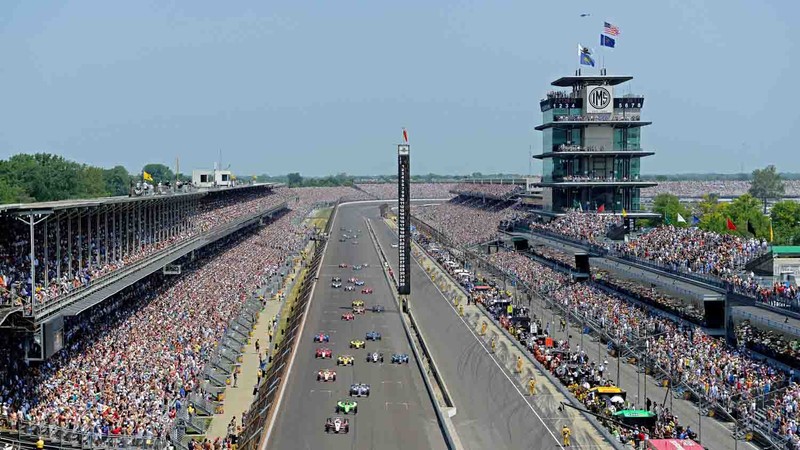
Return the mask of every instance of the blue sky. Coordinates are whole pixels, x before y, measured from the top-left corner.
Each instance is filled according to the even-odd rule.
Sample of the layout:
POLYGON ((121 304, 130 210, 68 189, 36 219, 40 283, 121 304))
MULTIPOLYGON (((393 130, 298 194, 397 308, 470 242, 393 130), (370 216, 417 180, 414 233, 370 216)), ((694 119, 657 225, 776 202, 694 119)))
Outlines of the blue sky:
POLYGON ((393 173, 401 125, 409 128, 412 146, 412 170, 417 173, 528 172, 528 147, 541 152, 541 136, 532 129, 541 120, 538 103, 552 80, 575 71, 577 43, 597 48, 604 19, 622 28, 616 50, 603 52, 609 73, 634 75, 630 91, 646 95, 645 117, 655 123, 643 133, 643 145, 659 153, 643 162, 643 173, 748 171, 772 162, 784 171, 800 171, 800 152, 792 135, 798 131, 800 95, 793 82, 798 72, 798 2, 785 0, 633 1, 404 1, 340 1, 333 2, 103 1, 69 2, 3 2, 0 17, 0 90, 0 158, 19 152, 47 151, 101 166, 121 164, 135 171, 149 161, 172 165, 178 155, 183 169, 210 167, 223 150, 223 162, 239 174, 300 172, 308 176, 332 173, 393 173))

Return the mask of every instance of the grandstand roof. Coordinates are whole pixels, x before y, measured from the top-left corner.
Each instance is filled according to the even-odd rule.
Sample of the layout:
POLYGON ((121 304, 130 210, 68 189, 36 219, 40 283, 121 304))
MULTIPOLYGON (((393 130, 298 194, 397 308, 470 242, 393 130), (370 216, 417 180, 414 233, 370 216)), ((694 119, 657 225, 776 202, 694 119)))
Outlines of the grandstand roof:
POLYGON ((613 86, 632 80, 633 76, 611 76, 589 75, 585 76, 582 75, 578 76, 572 76, 562 77, 552 82, 552 86, 565 87, 575 86, 577 84, 603 84, 613 86))
POLYGON ((796 255, 800 255, 800 246, 772 246, 772 253, 775 255, 785 256, 796 255))
POLYGON ((571 187, 594 186, 617 186, 640 187, 650 187, 657 186, 659 183, 648 181, 561 181, 557 182, 540 182, 535 184, 536 187, 571 187))
POLYGON ((577 157, 586 156, 590 157, 595 156, 624 156, 637 157, 650 156, 655 154, 655 152, 649 151, 621 151, 568 151, 548 152, 537 155, 533 155, 533 159, 542 159, 560 157, 577 157))
POLYGON ((55 201, 24 203, 17 203, 0 205, 0 214, 12 214, 17 212, 38 211, 51 211, 85 207, 91 207, 121 203, 150 200, 174 198, 184 196, 204 195, 211 192, 218 192, 250 188, 260 186, 275 187, 275 184, 269 183, 259 183, 239 186, 202 189, 184 193, 180 193, 160 195, 136 196, 123 196, 103 197, 92 199, 74 199, 55 201))
POLYGON ((620 120, 614 121, 611 120, 607 121, 563 121, 549 122, 535 127, 534 130, 541 131, 550 128, 570 128, 586 126, 611 126, 614 128, 629 128, 645 126, 652 124, 650 121, 638 121, 620 120))

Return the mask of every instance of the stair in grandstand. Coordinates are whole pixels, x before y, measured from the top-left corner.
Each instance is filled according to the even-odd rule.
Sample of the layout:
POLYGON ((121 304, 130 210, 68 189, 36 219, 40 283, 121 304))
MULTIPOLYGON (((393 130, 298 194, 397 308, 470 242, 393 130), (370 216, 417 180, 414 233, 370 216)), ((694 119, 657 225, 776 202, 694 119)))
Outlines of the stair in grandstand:
POLYGON ((771 273, 773 269, 772 265, 773 255, 771 251, 769 251, 747 262, 744 267, 746 271, 751 272, 758 274, 771 273))

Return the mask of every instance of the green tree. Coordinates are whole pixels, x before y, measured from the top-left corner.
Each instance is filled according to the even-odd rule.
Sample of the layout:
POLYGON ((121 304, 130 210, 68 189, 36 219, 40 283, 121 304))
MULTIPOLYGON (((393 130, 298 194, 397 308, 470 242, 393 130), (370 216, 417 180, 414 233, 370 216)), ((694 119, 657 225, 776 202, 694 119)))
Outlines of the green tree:
POLYGON ((293 173, 289 173, 287 176, 287 183, 289 187, 298 187, 303 185, 303 177, 297 172, 293 173))
POLYGON ((781 201, 774 204, 771 210, 771 214, 774 239, 773 243, 777 245, 793 245, 800 244, 800 204, 792 201, 781 201))
POLYGON ((160 182, 168 182, 172 183, 175 179, 175 175, 173 171, 166 165, 162 164, 151 163, 144 166, 143 168, 143 172, 146 172, 152 176, 153 180, 152 182, 156 184, 160 182))
POLYGON ((125 167, 118 165, 110 169, 105 169, 103 172, 103 176, 107 192, 111 195, 118 196, 128 195, 132 178, 125 167))
POLYGON ((780 198, 784 192, 784 185, 780 175, 776 170, 775 165, 770 165, 763 169, 755 169, 752 174, 753 178, 749 192, 754 197, 763 200, 763 213, 767 214, 767 200, 773 198, 780 198))
POLYGON ((705 194, 702 199, 697 205, 702 215, 711 214, 717 212, 720 205, 719 200, 719 195, 711 193, 713 194, 705 194))
POLYGON ((768 217, 761 212, 761 206, 759 200, 749 194, 745 194, 737 198, 727 206, 726 211, 731 220, 736 224, 737 229, 734 233, 743 236, 754 236, 748 230, 748 222, 755 231, 755 236, 761 238, 769 238, 769 222, 768 217))
POLYGON ((662 224, 666 221, 673 225, 681 227, 686 227, 691 217, 691 213, 687 207, 681 204, 678 197, 671 194, 664 193, 656 196, 653 201, 652 211, 662 216, 658 219, 654 219, 652 225, 662 224), (678 222, 678 214, 684 219, 684 222, 678 222))

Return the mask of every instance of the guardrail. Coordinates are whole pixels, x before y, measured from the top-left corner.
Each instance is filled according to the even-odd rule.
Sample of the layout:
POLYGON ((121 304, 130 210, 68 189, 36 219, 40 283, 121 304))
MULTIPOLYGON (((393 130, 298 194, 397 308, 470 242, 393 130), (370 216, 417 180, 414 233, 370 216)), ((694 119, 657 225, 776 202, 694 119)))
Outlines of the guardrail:
MULTIPOLYGON (((433 403, 438 423, 446 442, 448 448, 452 450, 459 448, 456 444, 456 440, 447 425, 447 420, 438 405, 438 401, 432 385, 422 365, 422 356, 416 347, 412 332, 405 320, 401 318, 401 322, 423 379, 428 395, 433 403)), ((415 332, 422 351, 429 362, 432 374, 441 388, 444 401, 448 407, 455 408, 451 395, 426 344, 423 336, 413 317, 412 308, 406 310, 412 328, 415 332)), ((402 317, 403 311, 396 288, 396 282, 392 272, 387 271, 388 259, 378 241, 370 221, 366 219, 366 226, 375 247, 378 251, 386 281, 402 317)))
POLYGON ((156 263, 153 271, 183 255, 173 256, 192 245, 205 240, 205 244, 215 241, 242 227, 258 222, 265 216, 287 208, 287 204, 284 202, 268 210, 254 214, 212 229, 207 232, 192 237, 187 240, 166 248, 158 252, 143 258, 136 262, 101 277, 87 286, 58 297, 54 300, 38 307, 34 304, 32 309, 28 307, 23 307, 24 315, 34 317, 37 321, 45 319, 72 305, 77 303, 92 294, 149 265, 156 263))

